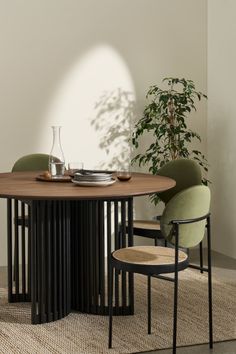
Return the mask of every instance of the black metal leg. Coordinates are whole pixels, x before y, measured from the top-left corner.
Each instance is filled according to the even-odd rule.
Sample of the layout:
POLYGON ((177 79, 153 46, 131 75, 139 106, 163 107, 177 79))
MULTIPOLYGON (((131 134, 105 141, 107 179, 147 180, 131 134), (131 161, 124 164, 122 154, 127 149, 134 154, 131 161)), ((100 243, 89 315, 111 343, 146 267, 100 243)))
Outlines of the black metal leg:
POLYGON ((211 234, 210 221, 210 217, 208 217, 207 222, 207 231, 208 251, 208 288, 209 308, 209 347, 212 348, 213 348, 213 328, 212 309, 212 279, 211 260, 211 234))
POLYGON ((201 267, 200 272, 203 273, 203 268, 202 270, 203 266, 203 246, 201 241, 199 245, 199 249, 200 263, 200 269, 201 267))
POLYGON ((111 348, 112 348, 112 329, 113 311, 113 306, 112 302, 113 298, 113 276, 114 270, 112 266, 111 268, 109 280, 108 299, 109 297, 109 338, 108 347, 111 348))
POLYGON ((147 293, 148 297, 147 295, 148 301, 148 334, 151 334, 151 276, 149 276, 147 277, 148 281, 148 285, 147 287, 148 295, 147 293))
MULTIPOLYGON (((128 247, 134 246, 133 245, 133 201, 131 198, 128 202, 128 247)), ((133 315, 134 313, 134 275, 133 273, 129 273, 128 277, 129 279, 129 301, 130 311, 130 315, 133 315)))
MULTIPOLYGON (((122 248, 126 247, 126 207, 125 202, 123 199, 121 202, 121 220, 122 238, 122 248)), ((126 278, 127 280, 127 273, 124 271, 121 272, 122 290, 122 307, 124 308, 126 307, 127 293, 126 294, 127 289, 126 282, 127 284, 126 278)))
MULTIPOLYGON (((118 203, 119 202, 115 201, 114 206, 114 223, 115 231, 114 229, 115 235, 115 250, 119 249, 120 247, 121 233, 119 225, 118 212, 118 203)), ((118 312, 119 304, 119 274, 120 274, 119 270, 115 270, 115 311, 118 312)))
POLYGON ((175 265, 174 284, 174 310, 173 329, 173 354, 176 354, 176 350, 177 332, 177 315, 178 295, 178 240, 179 230, 179 226, 177 223, 175 226, 175 265))
POLYGON ((173 354, 176 354, 176 350, 177 332, 177 312, 178 294, 178 270, 175 274, 174 289, 174 316, 173 333, 173 354))

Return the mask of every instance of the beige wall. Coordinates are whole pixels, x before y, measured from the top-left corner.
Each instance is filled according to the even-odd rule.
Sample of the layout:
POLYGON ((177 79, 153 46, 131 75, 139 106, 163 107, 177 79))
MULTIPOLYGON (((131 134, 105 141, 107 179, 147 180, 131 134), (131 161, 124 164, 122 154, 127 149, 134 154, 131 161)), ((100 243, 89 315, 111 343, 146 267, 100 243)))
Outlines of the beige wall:
POLYGON ((210 178, 213 182, 211 187, 213 196, 212 205, 213 229, 213 247, 218 251, 232 257, 236 258, 236 203, 235 196, 236 166, 235 162, 236 156, 236 141, 235 136, 236 124, 235 82, 236 46, 236 24, 235 20, 236 6, 235 0, 209 0, 208 12, 209 16, 208 27, 208 94, 209 98, 208 103, 208 152, 210 165, 210 178))
MULTIPOLYGON (((100 163, 108 163, 117 148, 113 145, 108 155, 100 145, 104 132, 95 128, 90 121, 99 117, 94 105, 104 90, 112 91, 118 87, 133 92, 138 105, 138 118, 143 110, 145 93, 150 84, 159 83, 164 76, 172 76, 190 78, 194 80, 199 90, 206 91, 206 79, 207 13, 205 0, 99 0, 43 0, 39 1, 23 0, 14 0, 8 1, 0 0, 0 117, 1 121, 0 142, 1 157, 0 162, 0 172, 10 170, 15 160, 22 155, 39 151, 49 153, 52 139, 50 127, 53 123, 63 125, 62 142, 67 162, 71 160, 83 160, 86 167, 93 167, 100 163)), ((201 104, 191 124, 203 136, 202 151, 206 151, 206 104, 201 104)), ((6 225, 5 202, 0 203, 0 235, 1 239, 0 264, 6 264, 6 225)), ((143 200, 137 202, 137 213, 145 217, 156 213, 151 206, 143 207, 143 200)), ((115 121, 115 117, 108 114, 108 123, 112 125, 115 121)))

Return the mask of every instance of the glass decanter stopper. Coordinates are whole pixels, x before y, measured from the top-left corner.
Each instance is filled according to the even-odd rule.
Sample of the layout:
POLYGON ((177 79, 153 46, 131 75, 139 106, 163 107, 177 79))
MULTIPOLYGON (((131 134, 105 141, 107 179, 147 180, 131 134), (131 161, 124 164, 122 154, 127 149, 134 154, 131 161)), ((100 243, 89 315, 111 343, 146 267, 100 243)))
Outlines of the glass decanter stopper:
POLYGON ((51 151, 49 157, 49 171, 53 179, 54 178, 60 178, 64 176, 65 168, 65 160, 64 155, 61 144, 60 131, 61 133, 61 126, 52 126, 53 134, 53 143, 51 151))

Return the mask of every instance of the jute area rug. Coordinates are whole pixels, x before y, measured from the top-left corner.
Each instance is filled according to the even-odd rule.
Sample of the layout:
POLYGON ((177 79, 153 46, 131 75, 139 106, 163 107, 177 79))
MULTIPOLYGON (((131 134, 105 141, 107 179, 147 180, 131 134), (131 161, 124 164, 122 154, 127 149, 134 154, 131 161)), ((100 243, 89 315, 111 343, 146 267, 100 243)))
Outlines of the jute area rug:
MULTIPOLYGON (((108 318, 78 313, 72 313, 67 317, 56 322, 42 325, 30 325, 30 305, 25 303, 7 304, 6 290, 2 289, 0 295, 0 353, 14 354, 51 353, 55 354, 74 353, 84 353, 88 354, 101 353, 134 353, 151 350, 171 347, 172 343, 173 287, 172 283, 156 279, 152 280, 152 294, 153 302, 152 306, 153 320, 152 327, 153 331, 152 335, 147 335, 146 284, 146 276, 135 275, 135 316, 114 317, 113 340, 113 350, 107 350, 108 324, 108 318)), ((208 342, 208 318, 207 275, 201 275, 198 271, 189 269, 180 273, 179 292, 178 335, 177 344, 181 346, 208 342)), ((236 283, 225 282, 215 278, 213 284, 214 341, 236 339, 236 283)))

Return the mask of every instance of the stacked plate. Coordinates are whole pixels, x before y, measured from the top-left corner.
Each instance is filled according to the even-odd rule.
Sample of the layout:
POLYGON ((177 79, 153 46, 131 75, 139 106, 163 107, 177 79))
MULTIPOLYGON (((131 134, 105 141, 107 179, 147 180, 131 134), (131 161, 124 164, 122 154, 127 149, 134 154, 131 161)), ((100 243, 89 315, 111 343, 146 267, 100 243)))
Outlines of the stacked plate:
POLYGON ((110 173, 102 172, 104 173, 89 172, 83 171, 82 173, 78 172, 74 174, 74 179, 71 181, 74 183, 81 186, 105 186, 112 185, 114 182, 115 184, 115 179, 112 178, 112 174, 110 173))

